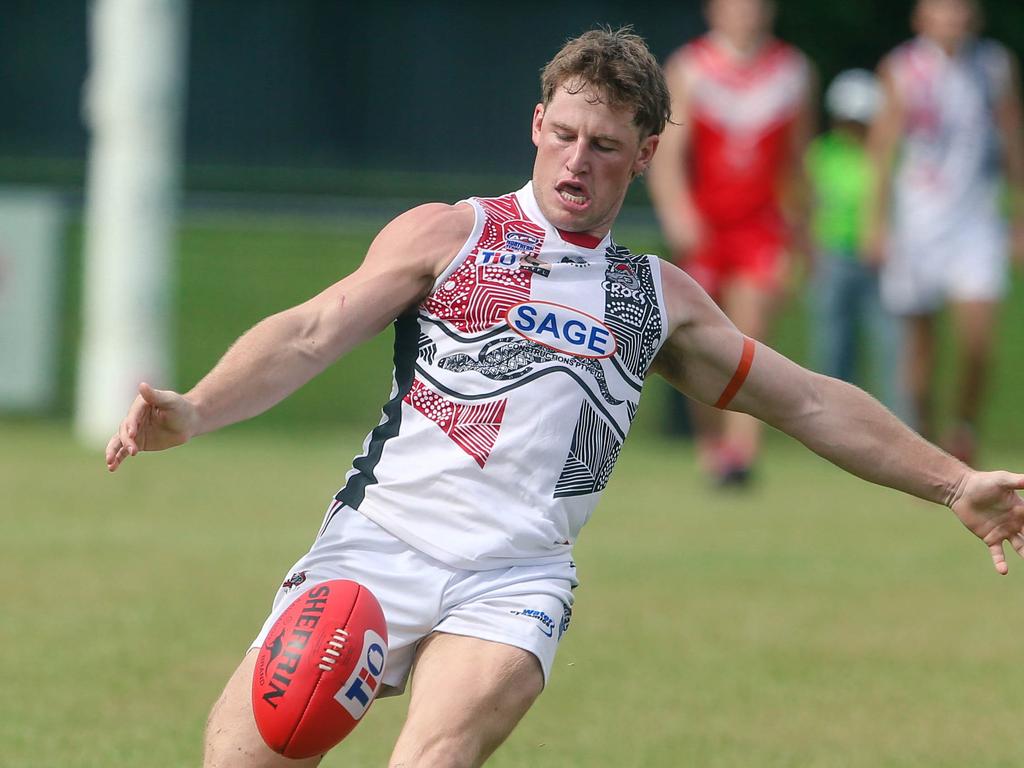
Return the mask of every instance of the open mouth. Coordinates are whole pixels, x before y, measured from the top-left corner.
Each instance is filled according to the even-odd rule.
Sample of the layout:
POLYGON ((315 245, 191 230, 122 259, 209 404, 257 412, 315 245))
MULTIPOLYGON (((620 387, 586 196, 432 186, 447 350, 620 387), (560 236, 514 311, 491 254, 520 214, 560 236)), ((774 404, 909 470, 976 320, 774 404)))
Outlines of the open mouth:
POLYGON ((589 200, 589 196, 585 187, 581 184, 570 181, 564 181, 556 184, 556 190, 561 198, 567 203, 575 207, 585 207, 589 200))

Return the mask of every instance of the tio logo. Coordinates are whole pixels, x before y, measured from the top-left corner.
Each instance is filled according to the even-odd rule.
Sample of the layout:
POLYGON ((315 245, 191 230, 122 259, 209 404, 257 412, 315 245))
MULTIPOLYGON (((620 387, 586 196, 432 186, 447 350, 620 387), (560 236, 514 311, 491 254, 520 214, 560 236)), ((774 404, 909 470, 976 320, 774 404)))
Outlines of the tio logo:
POLYGON ((480 253, 480 264, 484 266, 492 266, 508 268, 518 268, 520 255, 516 253, 505 251, 482 250, 480 253))
POLYGON ((364 633, 363 646, 363 656, 351 675, 334 697, 348 712, 354 720, 359 720, 366 711, 378 691, 386 660, 387 644, 378 634, 369 629, 364 633))

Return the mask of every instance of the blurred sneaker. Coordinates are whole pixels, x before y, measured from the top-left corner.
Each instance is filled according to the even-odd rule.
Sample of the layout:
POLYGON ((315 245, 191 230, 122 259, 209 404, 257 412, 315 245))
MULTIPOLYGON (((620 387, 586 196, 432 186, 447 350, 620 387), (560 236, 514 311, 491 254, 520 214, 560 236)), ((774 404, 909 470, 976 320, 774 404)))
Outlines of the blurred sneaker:
POLYGON ((749 466, 741 466, 737 465, 720 470, 716 477, 716 487, 723 489, 731 489, 729 488, 741 489, 749 487, 752 479, 752 468, 749 466))
POLYGON ((740 452, 728 446, 723 445, 719 449, 716 458, 716 463, 713 474, 716 486, 723 489, 730 488, 740 489, 749 487, 752 479, 752 461, 740 452))

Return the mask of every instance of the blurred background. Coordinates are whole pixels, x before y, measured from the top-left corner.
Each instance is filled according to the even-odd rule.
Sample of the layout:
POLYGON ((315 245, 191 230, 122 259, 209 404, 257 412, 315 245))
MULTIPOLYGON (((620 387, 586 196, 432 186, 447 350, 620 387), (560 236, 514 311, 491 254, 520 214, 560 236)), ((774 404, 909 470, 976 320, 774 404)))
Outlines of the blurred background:
MULTIPOLYGON (((301 301, 355 268, 376 232, 394 215, 419 202, 501 194, 521 186, 533 165, 528 121, 539 96, 539 71, 564 40, 596 24, 632 24, 660 60, 705 29, 699 0, 660 3, 611 2, 494 4, 275 0, 46 2, 11 0, 0 13, 0 556, 12 583, 0 642, 29 649, 17 664, 5 653, 1 673, 19 695, 0 703, 0 738, 12 765, 195 765, 205 711, 262 620, 281 574, 304 548, 390 389, 392 339, 384 333, 264 416, 165 456, 131 461, 115 478, 105 478, 97 436, 115 428, 139 376, 180 391, 194 385, 238 335, 266 315, 301 301), (155 61, 162 90, 136 130, 139 147, 157 142, 166 161, 160 168, 108 156, 91 140, 106 108, 90 89, 105 78, 141 78, 155 61), (143 15, 103 67, 95 41, 119 35, 90 28, 90 16, 104 5, 143 15), (101 168, 160 181, 156 189, 108 199, 85 190, 100 187, 101 168), (147 242, 123 234, 147 216, 159 234, 147 242), (55 582, 64 590, 41 615, 38 587, 55 582), (86 354, 89 337, 114 339, 114 351, 86 354), (64 662, 51 652, 70 637, 81 641, 64 662), (134 249, 139 258, 102 263, 102 254, 134 249), (159 354, 128 355, 140 338, 159 354)), ((985 555, 949 521, 935 526, 935 510, 843 476, 778 435, 770 436, 763 478, 750 495, 722 498, 698 478, 692 448, 667 437, 666 392, 658 379, 645 396, 620 472, 578 552, 590 578, 554 683, 494 765, 1013 766, 1023 686, 1012 664, 1022 624, 1014 575, 993 588, 985 555), (628 679, 615 648, 642 646, 628 679), (644 550, 622 551, 631 536, 648 543, 644 550)), ((910 0, 779 0, 776 32, 813 60, 822 89, 841 69, 868 67, 909 34, 910 0)), ((1018 271, 1005 304, 985 413, 982 464, 1023 466, 1024 288, 1018 271)), ((644 185, 630 190, 615 238, 635 251, 666 252, 644 185)), ((808 364, 809 324, 804 284, 796 276, 772 342, 794 359, 808 364)), ((1024 55, 1024 3, 988 0, 985 33, 1024 55)), ((384 703, 345 756, 379 763, 401 717, 384 703)), ((951 400, 950 357, 940 352, 939 399, 951 400)))
MULTIPOLYGON (((174 348, 162 384, 189 387, 231 340, 266 311, 285 307, 346 272, 379 226, 400 210, 426 200, 454 201, 469 194, 492 195, 517 187, 530 171, 533 150, 526 127, 538 93, 538 71, 563 40, 596 23, 632 24, 660 59, 704 29, 699 1, 633 5, 611 2, 552 10, 544 3, 520 3, 516 12, 443 3, 224 2, 181 4, 182 103, 180 140, 180 206, 165 284, 171 298, 166 309, 174 348)), ((0 30, 0 103, 8 105, 0 129, 0 182, 6 193, 45 193, 52 205, 42 229, 60 241, 45 281, 56 291, 45 350, 55 366, 55 386, 24 400, 0 401, 0 410, 66 416, 72 412, 81 338, 83 211, 89 141, 85 90, 89 67, 89 4, 61 0, 46 4, 10 3, 0 30)), ((831 4, 791 0, 779 4, 777 32, 806 52, 817 67, 822 88, 840 69, 874 67, 881 55, 907 36, 911 1, 831 4)), ((340 389, 338 380, 315 383, 266 419, 286 424, 298 418, 322 422, 371 423, 382 393, 376 361, 387 354, 387 340, 358 365, 374 367, 371 386, 340 389)), ((636 184, 618 228, 618 239, 635 249, 665 253, 643 185, 636 184)), ((994 1, 986 4, 987 31, 1017 51, 1024 49, 1024 5, 994 1)), ((795 301, 783 320, 775 342, 786 352, 806 362, 802 302, 795 301)), ((1012 440, 1024 423, 1000 389, 998 377, 991 406, 1005 412, 988 430, 994 439, 1012 440)), ((19 237, 6 223, 0 242, 19 237)), ((1003 323, 1011 335, 1020 325, 1003 323)))

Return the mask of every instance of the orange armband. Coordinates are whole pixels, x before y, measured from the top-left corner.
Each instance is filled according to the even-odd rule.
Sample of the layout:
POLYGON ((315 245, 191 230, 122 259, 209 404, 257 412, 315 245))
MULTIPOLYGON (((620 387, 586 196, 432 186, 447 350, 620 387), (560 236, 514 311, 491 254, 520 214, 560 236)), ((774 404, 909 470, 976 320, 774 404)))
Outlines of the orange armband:
POLYGON ((734 374, 713 407, 720 409, 726 408, 741 388, 750 370, 754 356, 755 344, 753 340, 745 336, 740 362, 734 374))

